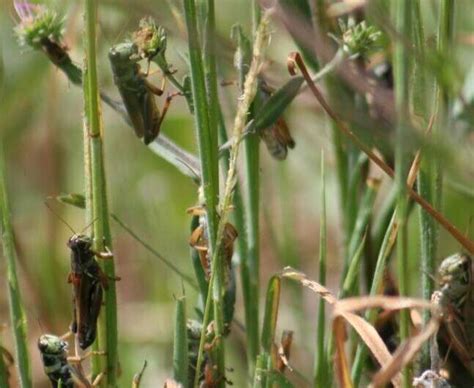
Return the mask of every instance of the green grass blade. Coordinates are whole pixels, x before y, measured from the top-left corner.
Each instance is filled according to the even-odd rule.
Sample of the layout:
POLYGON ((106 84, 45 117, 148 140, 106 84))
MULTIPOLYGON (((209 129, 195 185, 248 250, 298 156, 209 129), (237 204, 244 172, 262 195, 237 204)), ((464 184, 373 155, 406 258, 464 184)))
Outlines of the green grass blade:
POLYGON ((362 239, 351 260, 351 264, 350 265, 343 283, 342 289, 340 293, 340 299, 345 298, 353 293, 354 288, 357 284, 360 269, 360 265, 366 238, 365 234, 362 239))
POLYGON ((275 336, 275 333, 278 316, 281 290, 281 280, 279 276, 272 276, 268 283, 265 306, 262 330, 262 350, 267 353, 271 354, 275 336))
POLYGON ((303 77, 294 77, 289 80, 281 87, 277 91, 271 95, 269 99, 263 104, 255 115, 255 119, 251 128, 255 128, 257 130, 269 127, 274 124, 284 111, 297 95, 304 80, 303 77))
MULTIPOLYGON (((314 387, 320 387, 329 386, 329 383, 327 371, 328 364, 325 349, 325 304, 322 297, 319 302, 317 320, 317 338, 315 360, 314 387)), ((324 154, 322 151, 321 156, 321 205, 320 228, 319 251, 319 283, 324 286, 326 283, 326 268, 327 246, 327 229, 326 206, 325 168, 324 163, 324 154)))
MULTIPOLYGON (((101 125, 100 102, 97 71, 96 44, 97 5, 94 0, 85 0, 84 32, 86 59, 83 80, 84 84, 85 120, 84 130, 85 146, 85 170, 90 172, 90 176, 86 175, 86 184, 90 185, 91 203, 91 211, 86 212, 86 223, 89 219, 94 220, 93 227, 93 247, 96 252, 104 252, 107 248, 112 250, 112 244, 109 220, 103 146, 103 131, 101 125)), ((105 293, 105 305, 98 323, 98 342, 96 346, 106 354, 92 357, 92 372, 93 380, 100 372, 107 371, 100 384, 104 387, 106 386, 115 387, 117 383, 118 360, 117 345, 118 336, 117 325, 117 307, 115 282, 111 281, 105 293)), ((115 271, 114 260, 106 260, 101 266, 108 278, 115 279, 115 271)))
MULTIPOLYGON (((410 139, 408 118, 410 114, 408 103, 409 99, 410 72, 409 74, 410 54, 403 39, 399 39, 395 43, 394 62, 395 102, 397 121, 395 156, 395 181, 398 192, 397 199, 397 222, 399 226, 399 236, 397 240, 397 270, 400 296, 409 296, 409 290, 410 274, 408 264, 408 237, 407 233, 408 201, 406 179, 408 170, 407 157, 409 146, 406 139, 410 139)), ((411 29, 412 3, 408 0, 401 0, 396 3, 395 12, 395 24, 398 34, 406 40, 411 36, 411 29)), ((400 311, 400 341, 408 340, 410 327, 408 311, 400 311)), ((408 368, 403 368, 402 373, 402 387, 411 387, 411 380, 408 368)))
POLYGON ((354 227, 348 246, 348 251, 347 260, 344 267, 342 282, 346 278, 347 272, 351 264, 350 261, 355 255, 356 251, 360 245, 372 214, 374 202, 375 200, 379 185, 379 181, 371 179, 367 180, 367 187, 359 205, 358 212, 354 227))
MULTIPOLYGON (((243 185, 249 188, 244 193, 246 206, 245 211, 246 215, 245 219, 246 223, 243 229, 245 235, 242 243, 246 243, 245 252, 241 259, 241 274, 247 338, 247 357, 250 377, 252 376, 259 348, 259 304, 259 213, 260 205, 259 201, 260 189, 259 164, 260 166, 259 139, 256 134, 251 134, 244 139, 244 168, 245 172, 243 185)), ((250 41, 244 34, 240 25, 235 25, 232 30, 232 35, 237 45, 237 49, 234 62, 238 72, 238 80, 240 93, 244 93, 244 82, 252 57, 252 49, 250 41)), ((254 4, 254 27, 259 21, 258 5, 254 4)), ((255 98, 250 117, 257 103, 255 98)))
POLYGON ((189 362, 188 351, 187 329, 185 297, 184 296, 176 300, 175 321, 175 325, 173 345, 173 370, 174 380, 184 386, 188 383, 188 366, 189 362))
MULTIPOLYGON (((13 228, 11 218, 9 200, 7 190, 4 150, 3 139, 0 143, 0 202, 2 218, 1 220, 3 253, 6 260, 7 280, 11 326, 14 334, 15 346, 16 363, 20 380, 20 384, 22 388, 28 388, 32 387, 30 363, 27 342, 27 324, 26 317, 24 312, 20 289, 16 270, 17 254, 15 247, 13 228)), ((0 357, 4 357, 2 353, 0 357)))

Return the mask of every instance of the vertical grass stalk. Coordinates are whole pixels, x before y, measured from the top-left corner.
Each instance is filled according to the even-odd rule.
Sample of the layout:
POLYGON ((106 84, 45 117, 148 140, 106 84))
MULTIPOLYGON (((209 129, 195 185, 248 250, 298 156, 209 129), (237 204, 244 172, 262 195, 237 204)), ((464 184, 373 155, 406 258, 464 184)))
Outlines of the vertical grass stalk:
MULTIPOLYGON (((107 193, 104 164, 103 145, 103 135, 99 102, 99 94, 97 74, 96 47, 97 2, 92 0, 85 0, 85 29, 84 33, 86 53, 83 82, 85 103, 85 135, 88 140, 85 150, 85 158, 86 172, 90 171, 90 176, 86 178, 90 185, 90 190, 85 191, 91 195, 89 218, 92 214, 94 243, 93 247, 95 251, 102 252, 108 249, 112 250, 112 243, 108 216, 107 193)), ((114 281, 110 281, 109 286, 105 293, 105 305, 98 323, 98 349, 104 351, 106 355, 93 356, 92 371, 93 378, 101 372, 106 372, 100 386, 116 387, 118 361, 117 352, 117 320, 116 289, 114 281)), ((114 260, 110 259, 101 264, 106 276, 111 279, 115 278, 114 260)))
MULTIPOLYGON (((200 369, 205 338, 205 332, 210 315, 211 306, 214 310, 215 332, 216 339, 215 350, 217 365, 216 375, 225 376, 225 364, 224 349, 222 337, 224 329, 223 316, 223 297, 224 291, 222 263, 218 260, 219 252, 216 242, 218 219, 217 205, 219 189, 218 174, 217 123, 217 116, 214 116, 217 110, 213 109, 213 117, 215 127, 210 127, 210 109, 208 105, 208 93, 206 86, 202 52, 198 36, 198 32, 196 6, 194 0, 184 0, 185 19, 187 28, 193 99, 195 107, 195 122, 198 141, 202 175, 202 186, 206 208, 209 242, 209 254, 212 259, 211 265, 212 273, 209 283, 209 290, 205 305, 203 324, 203 329, 201 337, 196 371, 200 369)), ((207 58, 208 70, 215 74, 215 62, 209 63, 209 54, 207 58)), ((199 373, 196 373, 195 386, 198 386, 199 373)), ((210 4, 212 13, 214 10, 213 4, 210 4)), ((211 29, 215 21, 211 20, 211 29)), ((217 103, 216 99, 212 99, 213 103, 217 103)), ((215 54, 210 52, 211 56, 215 54)))
MULTIPOLYGON (((32 387, 30 364, 27 343, 27 321, 23 306, 19 284, 16 269, 17 256, 11 219, 9 202, 6 184, 6 173, 3 138, 0 144, 0 193, 1 197, 0 202, 2 217, 1 223, 2 229, 2 243, 4 256, 6 260, 7 276, 7 284, 8 290, 11 325, 13 331, 15 344, 15 358, 19 376, 21 388, 28 388, 32 387)), ((4 355, 0 353, 0 358, 4 355)))
MULTIPOLYGON (((242 263, 242 273, 246 278, 243 284, 245 316, 247 335, 247 353, 249 372, 250 377, 252 377, 257 355, 259 350, 259 277, 260 271, 259 258, 260 248, 259 243, 260 227, 259 223, 260 205, 260 156, 259 145, 260 141, 258 136, 254 135, 246 138, 243 143, 244 153, 244 162, 246 193, 246 212, 247 250, 246 255, 242 263)), ((261 17, 259 5, 257 1, 253 1, 253 23, 254 40, 261 17)), ((252 106, 252 112, 258 111, 258 95, 252 106)))
MULTIPOLYGON (((240 145, 243 135, 248 111, 257 91, 257 78, 264 60, 263 54, 269 39, 268 27, 269 21, 269 14, 262 19, 257 32, 253 52, 253 57, 251 65, 245 81, 244 92, 239 102, 232 132, 233 140, 230 153, 229 168, 227 175, 224 192, 221 200, 219 204, 219 209, 220 219, 218 225, 216 243, 215 249, 212 252, 211 268, 215 268, 222 245, 222 239, 225 225, 228 221, 230 209, 237 180, 236 168, 240 145)), ((202 353, 204 346, 205 331, 206 329, 205 324, 209 316, 209 298, 208 296, 204 316, 204 323, 199 348, 196 370, 199 370, 202 362, 202 353)), ((213 291, 209 293, 216 302, 216 297, 222 297, 222 292, 216 287, 215 280, 217 271, 212 271, 211 275, 210 286, 213 291)), ((196 377, 194 386, 198 386, 198 378, 196 377)), ((187 9, 187 21, 189 16, 187 9)), ((225 371, 221 371, 223 376, 225 371)))
MULTIPOLYGON (((324 300, 320 298, 318 309, 317 324, 317 339, 315 361, 314 388, 329 386, 330 384, 327 378, 326 370, 328 366, 325 350, 325 305, 324 300)), ((325 185, 324 151, 321 154, 321 205, 320 228, 319 251, 319 283, 324 286, 326 283, 326 267, 327 245, 327 229, 326 208, 325 185)))
MULTIPOLYGON (((399 226, 399 235, 397 241, 397 267, 399 291, 401 296, 409 296, 409 278, 407 236, 408 198, 406 183, 407 169, 407 151, 410 134, 408 126, 409 108, 408 110, 410 76, 409 71, 409 62, 410 54, 403 41, 397 40, 395 44, 394 61, 395 95, 395 101, 397 117, 395 160, 395 181, 397 189, 397 222, 399 226)), ((398 34, 406 39, 411 36, 411 27, 412 3, 408 0, 399 0, 396 4, 395 23, 398 34)), ((408 311, 400 311, 400 341, 406 340, 409 336, 410 325, 408 311)), ((412 386, 408 368, 403 368, 402 373, 402 383, 404 387, 412 386)))
MULTIPOLYGON (((415 114, 426 122, 430 113, 428 110, 428 101, 427 78, 425 72, 426 67, 425 52, 425 40, 420 1, 415 0, 413 6, 413 28, 414 48, 417 53, 413 71, 414 71, 412 95, 413 109, 415 114)), ((428 214, 420 207, 419 212, 420 242, 421 276, 422 295, 424 299, 429 300, 434 290, 434 282, 431 275, 435 273, 435 265, 437 242, 436 233, 437 231, 436 224, 428 214)), ((419 194, 429 202, 433 204, 433 195, 434 183, 432 162, 424 160, 417 179, 419 194)), ((420 372, 430 368, 430 358, 429 343, 425 343, 421 350, 420 363, 420 372)), ((431 317, 430 311, 426 308, 422 313, 423 325, 427 324, 431 317)))

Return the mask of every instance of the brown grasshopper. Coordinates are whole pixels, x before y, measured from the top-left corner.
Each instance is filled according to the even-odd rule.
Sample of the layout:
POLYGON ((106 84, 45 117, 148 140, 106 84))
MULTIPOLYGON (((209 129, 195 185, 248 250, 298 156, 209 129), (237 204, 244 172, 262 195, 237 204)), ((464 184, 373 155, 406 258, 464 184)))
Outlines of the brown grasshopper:
MULTIPOLYGON (((77 335, 79 345, 83 350, 90 346, 94 341, 96 337, 97 322, 103 298, 103 289, 108 290, 108 278, 93 256, 104 258, 111 258, 111 252, 101 253, 94 252, 92 248, 92 239, 86 235, 78 234, 74 234, 68 241, 67 245, 71 250, 71 271, 68 278, 68 282, 72 284, 73 288, 74 315, 70 330, 77 335)), ((110 280, 119 280, 119 278, 114 278, 110 280)))
MULTIPOLYGON (((210 260, 208 253, 208 241, 205 215, 205 211, 201 206, 197 206, 187 209, 188 214, 200 217, 200 224, 192 233, 189 240, 189 244, 198 251, 202 267, 203 267, 207 279, 208 281, 211 273, 210 260)), ((231 268, 231 262, 234 250, 234 242, 238 236, 238 232, 232 224, 226 223, 224 229, 224 233, 222 247, 223 256, 228 268, 231 268)))

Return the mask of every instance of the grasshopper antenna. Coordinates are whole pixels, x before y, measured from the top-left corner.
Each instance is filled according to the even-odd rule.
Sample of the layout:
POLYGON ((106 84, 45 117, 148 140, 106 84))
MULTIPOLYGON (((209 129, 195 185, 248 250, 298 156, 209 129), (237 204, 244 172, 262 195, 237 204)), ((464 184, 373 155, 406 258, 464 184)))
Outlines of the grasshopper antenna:
POLYGON ((82 229, 80 233, 82 234, 92 225, 97 221, 98 217, 97 217, 94 219, 82 229))
POLYGON ((45 206, 60 220, 74 233, 72 234, 76 234, 76 232, 64 218, 58 213, 45 201, 45 206))

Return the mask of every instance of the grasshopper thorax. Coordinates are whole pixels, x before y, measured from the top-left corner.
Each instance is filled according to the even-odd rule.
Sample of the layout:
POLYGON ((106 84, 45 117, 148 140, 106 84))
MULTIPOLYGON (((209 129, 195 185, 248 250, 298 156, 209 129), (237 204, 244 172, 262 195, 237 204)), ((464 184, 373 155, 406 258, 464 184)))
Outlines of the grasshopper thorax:
POLYGON ((41 353, 47 355, 60 355, 64 353, 67 349, 67 343, 59 337, 49 334, 45 334, 39 337, 38 343, 38 347, 41 353))

